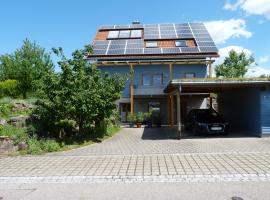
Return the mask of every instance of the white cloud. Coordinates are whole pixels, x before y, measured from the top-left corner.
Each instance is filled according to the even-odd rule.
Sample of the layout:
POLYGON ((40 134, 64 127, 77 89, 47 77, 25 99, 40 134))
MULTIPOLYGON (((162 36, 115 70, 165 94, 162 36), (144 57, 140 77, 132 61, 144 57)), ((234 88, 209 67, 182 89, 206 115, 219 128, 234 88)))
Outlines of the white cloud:
POLYGON ((238 7, 241 6, 244 1, 245 0, 237 0, 234 4, 227 1, 225 5, 224 6, 225 9, 228 10, 233 10, 231 11, 237 10, 238 7))
POLYGON ((248 77, 258 77, 262 75, 270 75, 270 68, 268 67, 267 67, 251 66, 249 68, 248 66, 248 71, 245 76, 248 77))
POLYGON ((225 6, 223 7, 227 10, 235 10, 239 9, 243 10, 246 14, 251 15, 262 15, 269 20, 270 20, 270 0, 238 0, 234 3, 226 2, 225 6))
POLYGON ((242 37, 248 38, 252 36, 252 33, 246 30, 246 24, 244 20, 242 19, 232 19, 228 20, 223 20, 211 21, 205 22, 205 24, 209 32, 216 44, 225 43, 228 39, 238 37, 244 36, 242 37))
POLYGON ((260 57, 258 61, 258 63, 261 63, 259 64, 264 63, 268 63, 266 62, 270 61, 270 55, 268 55, 266 56, 260 57))

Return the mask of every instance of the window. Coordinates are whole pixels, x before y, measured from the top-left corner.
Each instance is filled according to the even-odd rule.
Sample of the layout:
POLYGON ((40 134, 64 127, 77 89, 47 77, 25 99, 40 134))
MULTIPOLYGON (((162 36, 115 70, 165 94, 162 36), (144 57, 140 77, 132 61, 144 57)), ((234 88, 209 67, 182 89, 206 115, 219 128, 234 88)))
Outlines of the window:
POLYGON ((187 44, 185 40, 178 40, 176 41, 175 42, 175 46, 178 47, 187 47, 187 44))
POLYGON ((162 74, 156 74, 154 75, 153 76, 153 85, 158 86, 158 85, 162 85, 162 74))
POLYGON ((184 76, 184 78, 195 78, 195 73, 185 73, 184 76))
POLYGON ((119 32, 120 31, 109 31, 108 37, 109 39, 113 39, 118 38, 119 32))
POLYGON ((143 77, 142 81, 143 85, 148 86, 150 86, 152 84, 151 81, 152 83, 151 79, 151 75, 144 74, 143 77))
POLYGON ((155 75, 147 74, 143 74, 142 77, 142 84, 145 86, 149 86, 151 85, 158 86, 162 85, 163 79, 162 74, 153 74, 155 75))
POLYGON ((134 38, 141 38, 142 36, 142 30, 132 30, 131 32, 131 36, 129 37, 134 38))
POLYGON ((119 38, 129 38, 130 36, 130 30, 122 30, 121 32, 120 30, 119 38))
POLYGON ((146 47, 149 48, 154 48, 158 46, 156 41, 147 41, 146 43, 146 47))

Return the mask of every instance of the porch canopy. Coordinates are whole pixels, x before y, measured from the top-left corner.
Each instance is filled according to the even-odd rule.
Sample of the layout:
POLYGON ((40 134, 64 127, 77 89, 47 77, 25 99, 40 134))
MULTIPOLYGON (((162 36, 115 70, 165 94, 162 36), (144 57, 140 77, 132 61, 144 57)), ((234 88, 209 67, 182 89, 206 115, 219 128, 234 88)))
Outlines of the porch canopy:
POLYGON ((181 93, 216 93, 229 90, 240 89, 256 87, 260 87, 263 89, 269 86, 270 84, 270 78, 263 78, 253 79, 249 78, 237 79, 230 78, 226 79, 214 79, 210 78, 210 79, 206 78, 206 79, 195 78, 193 79, 175 79, 169 82, 165 89, 164 88, 164 92, 169 94, 176 93, 178 90, 180 86, 181 90, 181 93))
POLYGON ((180 96, 186 93, 216 93, 233 90, 249 88, 261 88, 261 90, 266 90, 270 85, 270 78, 242 78, 236 79, 230 78, 226 79, 212 78, 195 78, 193 79, 175 79, 169 82, 165 89, 164 88, 164 93, 171 95, 176 95, 177 99, 177 127, 178 125, 177 132, 177 136, 179 140, 181 137, 181 129, 180 100, 181 102, 180 96))

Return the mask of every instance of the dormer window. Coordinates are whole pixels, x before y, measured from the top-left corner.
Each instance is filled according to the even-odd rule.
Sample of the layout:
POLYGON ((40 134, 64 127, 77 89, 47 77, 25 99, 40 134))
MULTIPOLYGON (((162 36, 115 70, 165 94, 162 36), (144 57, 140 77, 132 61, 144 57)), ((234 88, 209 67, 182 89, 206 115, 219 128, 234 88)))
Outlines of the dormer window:
POLYGON ((112 30, 114 31, 109 31, 109 33, 107 39, 122 39, 137 38, 141 38, 142 36, 142 30, 122 30, 118 31, 112 30))
POLYGON ((130 30, 122 30, 124 31, 120 31, 119 38, 129 38, 130 36, 130 30))
POLYGON ((154 48, 158 47, 157 41, 147 41, 145 44, 146 48, 154 48))
POLYGON ((108 38, 109 39, 114 39, 118 38, 119 34, 119 31, 109 31, 108 38))
POLYGON ((187 45, 186 40, 176 40, 175 42, 175 46, 178 47, 187 47, 187 45))
POLYGON ((142 30, 131 30, 131 36, 129 37, 134 38, 141 38, 142 36, 142 30))

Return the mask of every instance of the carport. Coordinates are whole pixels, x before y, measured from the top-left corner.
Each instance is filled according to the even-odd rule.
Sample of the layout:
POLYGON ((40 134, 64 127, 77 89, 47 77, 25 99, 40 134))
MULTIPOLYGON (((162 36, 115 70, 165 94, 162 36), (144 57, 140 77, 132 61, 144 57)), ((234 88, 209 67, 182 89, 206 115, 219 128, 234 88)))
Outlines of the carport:
POLYGON ((269 88, 270 84, 270 79, 246 79, 178 79, 170 81, 164 91, 166 94, 176 96, 177 129, 177 138, 181 140, 181 95, 201 93, 219 93, 223 103, 220 105, 223 111, 223 115, 232 124, 236 126, 241 126, 246 128, 248 132, 252 133, 255 136, 259 137, 270 134, 270 92, 269 88))

